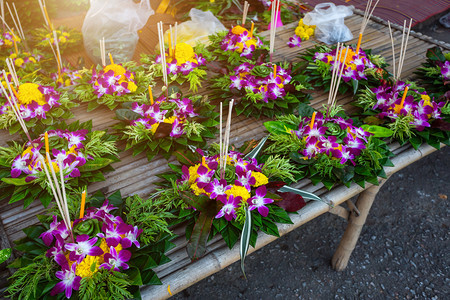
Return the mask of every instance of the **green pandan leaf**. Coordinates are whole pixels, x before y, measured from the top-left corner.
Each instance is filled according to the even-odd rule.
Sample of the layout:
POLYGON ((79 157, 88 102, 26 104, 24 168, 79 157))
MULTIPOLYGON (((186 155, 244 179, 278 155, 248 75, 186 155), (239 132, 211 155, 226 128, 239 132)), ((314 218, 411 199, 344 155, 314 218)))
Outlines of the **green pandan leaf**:
POLYGON ((251 212, 250 212, 248 207, 246 207, 245 210, 245 220, 241 235, 240 246, 240 247, 241 269, 243 273, 245 278, 246 278, 244 267, 245 255, 246 257, 249 247, 249 245, 252 231, 252 227, 251 212))
POLYGON ((119 120, 135 120, 141 117, 140 115, 134 112, 129 109, 117 109, 116 111, 116 115, 119 120))
MULTIPOLYGON (((305 199, 314 200, 323 202, 327 203, 319 197, 315 195, 312 193, 304 191, 294 188, 290 187, 285 185, 278 190, 278 192, 288 192, 297 194, 301 196, 305 199)), ((327 204, 329 204, 328 202, 327 204)))
POLYGON ((106 158, 99 157, 92 160, 88 160, 87 163, 79 168, 80 172, 95 171, 107 166, 108 165, 114 162, 114 160, 106 158))
POLYGON ((381 138, 386 137, 390 137, 392 136, 394 132, 391 130, 387 128, 381 126, 373 125, 368 125, 366 124, 361 126, 362 129, 374 135, 374 137, 381 138))

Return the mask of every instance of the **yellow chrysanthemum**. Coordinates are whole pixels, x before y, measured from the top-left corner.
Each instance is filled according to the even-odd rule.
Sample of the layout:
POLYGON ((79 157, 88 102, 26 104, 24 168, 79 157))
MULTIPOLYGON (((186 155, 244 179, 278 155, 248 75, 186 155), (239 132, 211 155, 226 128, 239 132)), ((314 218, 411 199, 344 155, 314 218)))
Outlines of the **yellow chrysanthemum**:
POLYGON ((247 31, 248 33, 247 29, 246 29, 243 27, 238 25, 234 27, 233 26, 232 33, 236 35, 240 35, 245 32, 247 31))
MULTIPOLYGON (((353 50, 349 48, 348 50, 347 57, 345 57, 345 54, 347 50, 343 51, 340 51, 339 56, 339 60, 346 65, 349 66, 353 63, 353 56, 357 55, 356 54, 353 50), (345 58, 345 62, 344 61, 345 58)), ((355 67, 356 69, 356 66, 355 67)))
POLYGON ((4 41, 5 45, 9 47, 12 46, 13 43, 9 40, 7 39, 5 40, 4 41))
POLYGON ((121 75, 119 76, 123 76, 121 79, 123 79, 123 78, 125 73, 126 73, 126 69, 122 66, 117 64, 111 64, 104 67, 104 71, 105 73, 109 71, 109 70, 113 70, 115 75, 116 76, 121 75))
POLYGON ((17 58, 14 62, 15 66, 20 67, 22 67, 23 63, 24 65, 24 60, 21 58, 17 58))
POLYGON ((424 100, 424 105, 430 105, 430 100, 431 100, 430 96, 425 94, 426 95, 421 95, 421 99, 424 100))
POLYGON ((137 89, 137 85, 132 81, 128 81, 128 87, 127 87, 130 92, 135 92, 137 89))
POLYGON ((252 172, 252 176, 256 179, 256 183, 252 186, 257 187, 264 185, 266 185, 268 182, 268 178, 263 173, 259 172, 252 172))
POLYGON ((164 121, 164 123, 173 124, 176 119, 176 116, 174 116, 164 119, 163 123, 164 121))
POLYGON ((193 60, 195 56, 195 53, 193 47, 186 43, 179 43, 176 45, 175 54, 175 58, 177 61, 177 65, 180 65, 193 60))
MULTIPOLYGON (((245 42, 246 47, 251 47, 249 46, 254 45, 256 48, 256 40, 254 39, 250 39, 245 42)), ((236 46, 240 47, 239 48, 235 50, 239 53, 242 53, 244 46, 244 44, 242 43, 236 43, 236 46)))
POLYGON ((199 195, 206 193, 204 189, 203 188, 199 188, 197 185, 197 183, 194 183, 190 185, 191 190, 195 193, 194 194, 198 196, 199 195))
POLYGON ((233 195, 236 197, 240 196, 241 197, 243 202, 246 202, 251 196, 250 194, 245 187, 233 185, 231 189, 230 189, 225 192, 227 195, 228 196, 232 194, 233 195))
POLYGON ((201 164, 199 164, 189 167, 189 184, 192 185, 198 177, 198 176, 197 172, 200 165, 201 164))
POLYGON ((87 277, 91 277, 94 273, 98 271, 98 268, 100 264, 99 261, 99 256, 91 256, 87 255, 82 261, 82 262, 77 265, 76 270, 76 275, 82 277, 82 278, 87 277), (91 271, 91 267, 94 263, 96 266, 93 271, 91 271))
POLYGON ((60 38, 60 42, 63 43, 67 42, 67 38, 63 36, 61 37, 60 38))
POLYGON ((24 83, 19 86, 18 94, 19 96, 19 102, 24 105, 29 105, 32 101, 36 101, 39 105, 44 105, 47 103, 44 96, 39 90, 39 84, 33 83, 24 83))
POLYGON ((152 125, 150 130, 151 134, 155 134, 155 133, 159 126, 159 123, 156 123, 152 125))
POLYGON ((12 53, 12 55, 11 53, 9 57, 12 59, 13 59, 17 58, 17 54, 16 53, 12 53))

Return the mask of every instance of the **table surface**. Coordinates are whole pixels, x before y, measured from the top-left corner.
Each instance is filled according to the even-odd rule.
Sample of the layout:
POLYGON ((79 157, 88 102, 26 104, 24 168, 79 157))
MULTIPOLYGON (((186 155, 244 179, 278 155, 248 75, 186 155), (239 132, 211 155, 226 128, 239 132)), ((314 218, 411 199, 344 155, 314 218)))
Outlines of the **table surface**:
MULTIPOLYGON (((238 249, 229 251, 222 239, 216 238, 210 242, 206 257, 192 264, 188 259, 185 249, 186 242, 183 236, 184 229, 180 227, 173 230, 181 236, 175 240, 176 247, 169 254, 171 262, 157 268, 157 273, 163 282, 163 286, 153 286, 142 288, 143 296, 154 299, 168 297, 167 285, 171 284, 172 293, 178 292, 187 287, 239 259, 238 249)), ((160 181, 155 175, 170 170, 165 159, 159 156, 148 162, 144 154, 133 157, 129 150, 120 153, 121 161, 113 164, 115 171, 105 175, 106 181, 92 184, 88 187, 88 192, 93 193, 100 190, 108 194, 120 189, 123 196, 137 194, 146 198, 155 188, 155 182, 160 181)), ((0 205, 0 220, 9 241, 13 241, 24 236, 22 229, 37 222, 36 214, 42 213, 44 209, 40 203, 35 202, 24 211, 20 202, 12 204, 2 201, 0 205)), ((382 55, 390 65, 392 61, 391 45, 387 25, 370 21, 363 36, 362 49, 372 49, 372 53, 382 55)), ((266 135, 263 124, 268 118, 257 119, 233 115, 230 142, 238 145, 250 139, 259 139, 266 135)), ((318 42, 314 40, 304 41, 301 48, 289 48, 286 43, 294 33, 296 22, 279 28, 277 32, 274 61, 284 61, 297 62, 301 53, 306 49, 314 47, 318 42)), ((424 61, 427 49, 436 45, 411 35, 406 55, 402 79, 414 80, 413 71, 424 61)), ((313 186, 309 180, 302 180, 296 186, 327 198, 337 205, 364 190, 354 184, 350 188, 338 187, 329 192, 320 184, 313 186)), ((114 113, 105 108, 100 108, 88 113, 86 103, 72 110, 76 116, 73 120, 85 121, 92 120, 94 129, 103 130, 111 127, 118 121, 113 119, 114 113)), ((400 147, 397 142, 389 145, 397 155, 394 159, 399 165, 386 171, 392 173, 432 152, 433 148, 426 146, 419 151, 415 151, 408 146, 400 147)), ((330 207, 318 202, 311 202, 293 217, 294 225, 284 225, 279 228, 282 235, 319 215, 328 211, 330 207)), ((361 15, 355 14, 346 20, 346 24, 351 30, 354 36, 357 37, 362 20, 361 15)), ((322 91, 314 91, 311 106, 319 110, 326 101, 329 94, 322 91)), ((355 109, 350 103, 353 98, 349 95, 338 95, 337 102, 350 112, 355 109)), ((137 49, 138 53, 151 53, 153 49, 151 43, 145 43, 146 37, 141 35, 141 40, 137 49)), ((261 247, 275 239, 264 234, 259 234, 257 248, 261 247)), ((7 141, 14 139, 3 129, 0 133, 0 146, 5 145, 7 141)), ((401 39, 401 32, 396 29, 394 35, 396 49, 400 49, 401 39)), ((207 94, 208 87, 204 86, 199 93, 207 94)), ((261 36, 268 37, 268 32, 263 32, 261 36)), ((356 38, 349 42, 356 44, 356 38)), ((152 33, 144 28, 143 32, 152 33)), ((122 142, 119 147, 125 148, 122 142)), ((249 252, 255 251, 251 247, 249 252)))

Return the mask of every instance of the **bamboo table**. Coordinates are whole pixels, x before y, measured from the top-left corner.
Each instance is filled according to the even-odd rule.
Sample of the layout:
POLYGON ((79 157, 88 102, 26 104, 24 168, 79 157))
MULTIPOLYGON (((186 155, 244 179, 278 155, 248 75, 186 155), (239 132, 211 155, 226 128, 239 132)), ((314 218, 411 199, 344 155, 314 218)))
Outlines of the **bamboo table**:
MULTIPOLYGON (((365 190, 355 184, 350 187, 339 186, 329 191, 320 184, 313 186, 309 180, 301 180, 296 187, 312 192, 334 203, 334 209, 321 202, 310 202, 296 214, 292 216, 293 225, 278 225, 279 233, 283 235, 326 212, 334 213, 349 220, 349 225, 332 260, 333 267, 337 270, 344 270, 357 241, 376 194, 384 181, 380 181, 380 186, 367 185, 365 190), (360 194, 355 205, 349 199, 360 194), (346 202, 351 211, 339 205, 346 202)), ((173 231, 180 236, 175 241, 176 247, 169 252, 170 262, 155 269, 164 285, 144 287, 140 290, 144 299, 162 299, 170 297, 166 287, 170 284, 172 293, 177 293, 189 286, 239 260, 239 251, 237 245, 230 251, 222 239, 217 237, 210 241, 206 255, 196 262, 190 262, 185 250, 184 227, 178 227, 173 231)), ((88 187, 89 194, 99 190, 109 194, 120 189, 123 196, 135 194, 146 197, 156 188, 154 183, 159 180, 155 175, 169 170, 166 159, 158 156, 149 163, 143 154, 133 157, 131 150, 120 153, 121 161, 114 164, 115 171, 105 175, 106 181, 92 184, 88 187)), ((44 208, 37 202, 30 205, 26 210, 22 209, 22 203, 9 204, 4 200, 0 205, 0 248, 11 247, 13 241, 25 236, 21 230, 38 222, 36 215, 43 212, 44 208)), ((438 44, 450 50, 450 45, 432 40, 419 34, 412 33, 408 46, 402 79, 413 79, 412 73, 425 59, 426 50, 438 44)), ((372 49, 372 53, 383 55, 389 64, 392 60, 391 46, 386 24, 379 19, 369 22, 363 40, 362 49, 372 49)), ((231 143, 238 145, 247 140, 265 137, 263 122, 268 118, 256 119, 234 116, 231 132, 231 143)), ((304 49, 313 47, 317 42, 313 41, 302 42, 302 48, 288 48, 286 43, 293 34, 296 24, 290 24, 278 29, 276 40, 276 52, 274 57, 276 61, 298 61, 298 56, 304 49)), ((392 160, 396 166, 384 169, 389 176, 419 159, 433 152, 434 148, 425 145, 416 151, 409 146, 401 146, 396 142, 389 146, 396 155, 392 160)), ((87 114, 87 104, 74 109, 75 119, 82 121, 93 120, 93 129, 104 130, 118 122, 113 119, 114 113, 102 107, 87 114)), ((151 30, 143 30, 146 35, 142 36, 138 48, 138 52, 151 53, 153 44, 148 42, 152 34, 151 30)), ((346 24, 357 37, 362 18, 359 12, 346 20, 346 24)), ((249 254, 273 241, 276 237, 260 233, 256 248, 249 248, 249 254)), ((327 98, 326 93, 318 92, 313 95, 314 99, 311 104, 316 109, 320 108, 327 98)), ((339 95, 337 101, 349 112, 353 111, 350 95, 339 95)), ((0 131, 0 145, 4 146, 8 140, 15 139, 5 131, 0 131)), ((8 277, 9 271, 3 268, 0 272, 0 279, 8 277)), ((206 85, 201 93, 207 94, 208 87, 206 85)), ((397 27, 394 37, 401 36, 397 27)), ((401 41, 397 40, 396 45, 398 50, 401 41)), ((268 32, 264 32, 262 36, 268 36, 268 32)))

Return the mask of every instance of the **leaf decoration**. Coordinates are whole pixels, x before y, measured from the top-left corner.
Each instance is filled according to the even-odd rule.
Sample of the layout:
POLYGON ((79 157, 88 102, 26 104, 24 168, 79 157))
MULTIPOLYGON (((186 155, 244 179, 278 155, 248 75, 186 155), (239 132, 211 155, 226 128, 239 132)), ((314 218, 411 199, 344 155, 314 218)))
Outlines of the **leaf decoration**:
POLYGON ((245 156, 245 159, 251 159, 256 158, 256 157, 259 153, 263 147, 269 136, 265 136, 267 137, 264 137, 254 149, 245 156))
POLYGON ((245 278, 246 278, 244 267, 245 255, 246 257, 249 247, 251 234, 252 232, 252 226, 251 213, 248 207, 246 207, 245 210, 245 220, 241 235, 240 246, 241 269, 245 278))
POLYGON ((305 199, 320 201, 329 205, 331 204, 327 201, 323 200, 319 197, 315 195, 312 193, 304 191, 294 188, 288 186, 284 186, 277 191, 282 192, 289 192, 297 194, 301 196, 305 199))
POLYGON ((378 138, 383 137, 390 137, 392 136, 394 132, 391 130, 385 127, 374 125, 369 125, 365 124, 367 125, 362 125, 361 128, 368 132, 373 134, 373 136, 378 138))
POLYGON ((12 253, 11 248, 8 248, 0 250, 0 264, 1 264, 10 258, 11 254, 12 253))
POLYGON ((213 222, 214 217, 206 213, 201 212, 196 222, 191 235, 186 249, 189 257, 193 261, 198 259, 204 255, 206 251, 207 240, 211 230, 212 220, 213 222))

